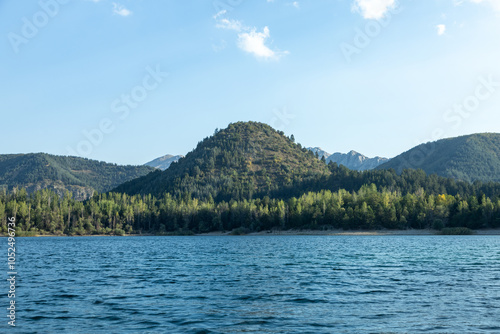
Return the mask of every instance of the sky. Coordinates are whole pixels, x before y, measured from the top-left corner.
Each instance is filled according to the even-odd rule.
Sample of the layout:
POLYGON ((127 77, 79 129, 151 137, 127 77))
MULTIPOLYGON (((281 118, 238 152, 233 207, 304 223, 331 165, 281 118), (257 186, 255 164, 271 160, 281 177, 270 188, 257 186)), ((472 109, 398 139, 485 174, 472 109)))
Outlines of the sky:
POLYGON ((0 85, 2 101, 0 154, 40 152, 61 155, 72 155, 121 164, 141 164, 166 154, 185 154, 216 129, 237 121, 260 121, 285 132, 306 147, 320 147, 330 153, 354 150, 368 156, 394 157, 420 143, 472 133, 500 131, 500 0, 208 0, 198 1, 172 0, 156 1, 134 0, 0 0, 0 85))

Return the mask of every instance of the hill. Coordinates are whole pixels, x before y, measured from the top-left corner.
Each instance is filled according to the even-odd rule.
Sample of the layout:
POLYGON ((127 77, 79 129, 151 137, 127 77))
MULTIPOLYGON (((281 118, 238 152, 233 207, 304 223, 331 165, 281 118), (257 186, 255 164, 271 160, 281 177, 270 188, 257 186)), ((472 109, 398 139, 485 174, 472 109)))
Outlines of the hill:
POLYGON ((325 163, 315 158, 315 154, 295 143, 282 132, 275 130, 266 124, 255 122, 238 122, 230 124, 226 129, 215 132, 213 136, 203 139, 194 150, 162 172, 158 171, 119 186, 115 191, 130 194, 151 194, 159 197, 166 192, 176 195, 190 195, 200 199, 212 198, 217 200, 246 199, 256 196, 262 196, 282 187, 288 186, 308 180, 316 180, 322 175, 329 175, 330 171, 325 163))
POLYGON ((145 175, 154 170, 151 166, 123 166, 82 158, 50 155, 43 153, 17 154, 0 155, 0 188, 5 188, 9 190, 15 187, 24 188, 29 192, 47 188, 53 190, 61 196, 66 190, 72 193, 75 199, 82 200, 91 196, 95 191, 100 192, 108 191, 120 184, 129 180, 145 175))
POLYGON ((420 145, 405 152, 378 167, 378 169, 395 169, 399 174, 404 169, 422 169, 428 174, 436 174, 442 176, 470 182, 478 180, 486 182, 491 181, 496 182, 500 182, 500 134, 496 133, 482 133, 439 140, 420 145))
POLYGON ((170 167, 171 163, 176 162, 180 159, 184 157, 183 155, 172 155, 169 154, 162 156, 144 164, 145 166, 149 166, 158 169, 162 170, 162 171, 167 169, 170 167))

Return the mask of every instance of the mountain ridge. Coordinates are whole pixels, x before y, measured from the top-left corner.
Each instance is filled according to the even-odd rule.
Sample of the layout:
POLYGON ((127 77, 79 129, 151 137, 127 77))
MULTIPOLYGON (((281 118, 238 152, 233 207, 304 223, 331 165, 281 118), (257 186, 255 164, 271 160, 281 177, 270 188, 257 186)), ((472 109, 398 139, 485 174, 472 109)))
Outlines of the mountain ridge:
POLYGON ((314 153, 317 153, 319 158, 325 157, 326 163, 333 162, 346 167, 352 170, 362 171, 366 170, 370 170, 375 168, 380 165, 388 161, 389 159, 382 157, 377 156, 373 158, 369 158, 362 154, 353 150, 347 153, 342 153, 338 152, 331 154, 325 151, 319 147, 309 147, 308 149, 314 153))
POLYGON ((108 191, 120 184, 131 179, 144 175, 154 170, 152 167, 142 166, 122 166, 115 164, 83 158, 70 156, 60 156, 43 153, 30 153, 26 154, 8 154, 0 155, 0 187, 9 190, 13 188, 25 188, 29 192, 34 192, 43 189, 51 189, 61 196, 67 191, 73 194, 74 198, 81 200, 89 198, 95 191, 100 192, 108 191))
POLYGON ((474 134, 442 139, 432 142, 421 144, 399 155, 387 162, 377 167, 379 169, 388 169, 393 168, 400 174, 404 168, 423 169, 427 174, 436 174, 440 176, 448 177, 469 182, 480 181, 489 182, 487 181, 500 182, 500 133, 478 133, 474 134))
POLYGON ((163 170, 161 171, 168 169, 173 162, 177 162, 177 161, 185 156, 181 155, 176 155, 166 154, 166 155, 159 157, 148 162, 143 165, 148 166, 158 169, 163 170))

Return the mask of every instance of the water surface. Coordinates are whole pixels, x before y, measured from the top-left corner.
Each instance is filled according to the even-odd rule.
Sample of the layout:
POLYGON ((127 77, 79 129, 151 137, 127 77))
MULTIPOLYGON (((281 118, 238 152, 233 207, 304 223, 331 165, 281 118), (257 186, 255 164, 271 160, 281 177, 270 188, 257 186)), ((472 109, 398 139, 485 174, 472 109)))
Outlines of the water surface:
MULTIPOLYGON (((16 299, 17 310, 16 333, 240 333, 340 333, 397 332, 425 333, 500 332, 500 237, 490 236, 277 236, 207 237, 101 237, 17 238, 18 276, 16 299)), ((6 253, 7 238, 0 238, 2 253, 6 253)), ((8 320, 4 315, 0 330, 6 333, 8 320)), ((0 305, 8 305, 7 294, 1 294, 0 305)))

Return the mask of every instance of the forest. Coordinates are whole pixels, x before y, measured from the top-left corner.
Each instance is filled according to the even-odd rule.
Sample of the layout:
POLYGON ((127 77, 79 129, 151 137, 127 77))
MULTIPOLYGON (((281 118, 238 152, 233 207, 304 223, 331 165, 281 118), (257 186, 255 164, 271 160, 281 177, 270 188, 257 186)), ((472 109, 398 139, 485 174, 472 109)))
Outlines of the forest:
POLYGON ((216 202, 212 199, 199 200, 188 195, 177 197, 167 194, 160 199, 150 195, 129 195, 121 193, 98 194, 84 202, 73 200, 69 191, 62 197, 47 189, 29 194, 23 189, 8 194, 4 192, 0 197, 0 210, 1 232, 6 233, 7 217, 15 217, 17 222, 17 235, 23 236, 40 235, 92 235, 97 234, 118 235, 152 233, 161 235, 202 233, 213 231, 250 231, 301 229, 414 229, 434 228, 438 230, 449 227, 466 227, 472 229, 500 227, 500 197, 450 195, 444 194, 428 194, 421 188, 406 194, 377 188, 374 184, 364 185, 357 191, 350 192, 345 190, 309 192, 297 197, 282 199, 266 197, 248 200, 216 202))

